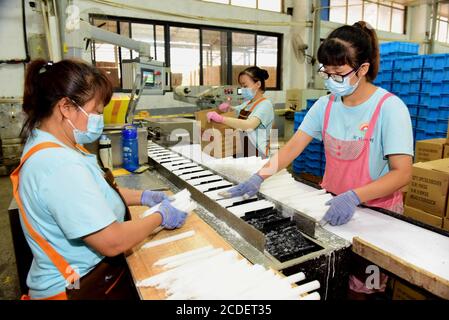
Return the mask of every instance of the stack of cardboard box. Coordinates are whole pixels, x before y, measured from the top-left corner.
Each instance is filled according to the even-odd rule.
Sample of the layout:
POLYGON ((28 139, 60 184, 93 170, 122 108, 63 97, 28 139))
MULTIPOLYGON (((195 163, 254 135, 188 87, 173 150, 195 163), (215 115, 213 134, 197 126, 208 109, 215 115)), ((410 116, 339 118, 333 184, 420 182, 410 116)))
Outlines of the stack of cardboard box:
POLYGON ((448 196, 449 182, 449 139, 440 138, 442 139, 434 139, 417 141, 415 151, 415 164, 413 165, 412 180, 408 187, 405 201, 404 214, 414 219, 439 228, 443 228, 449 231, 449 200, 448 196))
POLYGON ((425 162, 449 157, 449 145, 446 138, 435 138, 437 139, 421 140, 416 142, 415 155, 414 162, 416 163, 421 162, 425 162))
MULTIPOLYGON (((195 112, 195 119, 200 122, 201 130, 201 135, 200 139, 201 143, 201 148, 203 152, 213 157, 218 158, 232 157, 234 155, 240 153, 242 149, 239 131, 223 124, 211 122, 207 122, 207 113, 211 111, 217 111, 217 109, 209 109, 195 112)), ((236 117, 235 112, 231 111, 232 112, 221 113, 221 115, 228 117, 236 117)))

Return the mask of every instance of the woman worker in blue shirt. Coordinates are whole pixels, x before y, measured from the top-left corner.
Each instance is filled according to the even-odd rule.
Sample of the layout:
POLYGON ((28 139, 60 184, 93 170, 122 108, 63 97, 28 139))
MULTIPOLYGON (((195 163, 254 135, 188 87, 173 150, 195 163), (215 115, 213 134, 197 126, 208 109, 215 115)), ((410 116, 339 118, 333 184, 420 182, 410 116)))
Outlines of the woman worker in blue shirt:
POLYGON ((238 79, 239 83, 242 87, 242 95, 245 101, 234 108, 227 102, 220 104, 219 109, 222 113, 234 109, 238 118, 226 117, 217 112, 213 111, 207 114, 208 121, 212 121, 225 124, 232 128, 242 130, 242 138, 243 156, 258 156, 265 158, 269 156, 270 142, 270 133, 273 125, 274 117, 274 112, 272 102, 264 97, 265 87, 265 82, 269 77, 268 72, 256 66, 252 66, 240 72, 238 79))
POLYGON ((11 176, 14 194, 19 206, 23 231, 34 257, 27 279, 30 294, 24 299, 136 299, 136 294, 123 253, 142 241, 160 225, 168 229, 181 227, 187 215, 173 207, 164 192, 158 192, 118 188, 98 166, 96 156, 89 153, 80 145, 98 140, 103 130, 103 107, 109 103, 112 93, 112 87, 106 76, 94 67, 80 61, 64 60, 54 64, 43 60, 36 60, 27 65, 23 109, 27 116, 21 135, 27 139, 20 165, 11 176), (161 202, 160 211, 143 219, 126 221, 129 214, 128 206, 133 205, 153 206, 161 202))
MULTIPOLYGON (((379 48, 376 31, 362 20, 351 26, 347 25, 336 29, 324 40, 318 51, 318 59, 322 65, 318 71, 331 94, 320 98, 309 111, 293 138, 256 174, 246 181, 224 193, 223 196, 252 196, 256 194, 262 182, 267 178, 285 167, 301 154, 313 138, 323 140, 326 158, 326 165, 322 187, 336 196, 328 202, 329 207, 323 219, 334 226, 349 223, 358 205, 363 203, 369 206, 384 208, 399 213, 403 212, 403 201, 400 189, 408 184, 411 179, 413 150, 413 137, 410 114, 402 100, 387 91, 373 84, 379 69, 379 48)), ((375 293, 375 289, 367 288, 365 279, 360 276, 351 276, 350 287, 354 293, 375 293)), ((385 290, 385 280, 382 285, 379 290, 385 290)))

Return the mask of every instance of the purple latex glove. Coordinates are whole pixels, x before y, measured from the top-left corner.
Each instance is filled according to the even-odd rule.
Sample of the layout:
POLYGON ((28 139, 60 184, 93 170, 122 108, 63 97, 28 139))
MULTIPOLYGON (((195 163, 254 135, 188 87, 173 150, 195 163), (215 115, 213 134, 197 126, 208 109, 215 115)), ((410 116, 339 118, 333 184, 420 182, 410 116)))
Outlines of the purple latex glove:
POLYGON ((144 190, 141 196, 141 204, 149 207, 153 207, 161 202, 166 199, 170 200, 170 197, 168 196, 163 192, 160 191, 144 190))
POLYGON ((228 102, 225 102, 221 103, 218 107, 218 109, 222 112, 228 112, 230 110, 231 106, 228 102))
POLYGON ((212 122, 223 123, 224 119, 224 117, 216 112, 214 111, 210 112, 208 112, 206 116, 208 121, 209 122, 214 121, 212 122))
POLYGON ((167 229, 171 229, 180 228, 184 223, 187 217, 187 213, 180 210, 171 205, 170 200, 163 200, 159 208, 158 213, 162 216, 162 221, 161 226, 167 229))
POLYGON ((328 221, 332 226, 336 226, 340 225, 345 224, 351 219, 355 212, 356 208, 361 202, 358 196, 352 189, 346 192, 335 197, 327 202, 326 205, 330 205, 330 207, 324 216, 323 220, 328 221))
POLYGON ((256 174, 252 175, 248 180, 226 191, 218 193, 222 196, 226 198, 232 198, 240 196, 243 196, 243 198, 249 198, 257 194, 263 181, 264 181, 260 175, 256 173, 256 174))

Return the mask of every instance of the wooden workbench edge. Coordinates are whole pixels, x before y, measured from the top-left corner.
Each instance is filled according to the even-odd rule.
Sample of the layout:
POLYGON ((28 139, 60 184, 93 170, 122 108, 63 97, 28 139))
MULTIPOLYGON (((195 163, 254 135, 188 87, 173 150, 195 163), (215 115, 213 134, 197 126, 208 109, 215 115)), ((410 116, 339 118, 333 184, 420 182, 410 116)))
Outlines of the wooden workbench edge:
POLYGON ((430 292, 444 299, 449 299, 449 281, 415 265, 411 264, 404 260, 374 245, 355 236, 353 239, 352 251, 376 264, 380 267, 388 271, 393 273, 401 278, 430 292))

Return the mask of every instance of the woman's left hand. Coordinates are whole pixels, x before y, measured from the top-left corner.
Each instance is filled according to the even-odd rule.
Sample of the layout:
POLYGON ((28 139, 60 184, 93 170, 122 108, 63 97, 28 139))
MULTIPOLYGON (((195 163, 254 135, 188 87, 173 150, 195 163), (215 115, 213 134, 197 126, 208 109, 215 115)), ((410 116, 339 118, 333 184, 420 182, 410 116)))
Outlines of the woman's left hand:
POLYGON ((152 207, 160 203, 164 200, 166 199, 170 200, 170 197, 165 194, 164 192, 160 191, 144 190, 141 197, 141 204, 150 207, 152 207))
POLYGON ((361 203, 359 198, 353 190, 350 190, 346 192, 337 196, 331 200, 326 203, 326 205, 331 205, 323 219, 329 222, 332 226, 336 226, 346 224, 351 219, 355 212, 357 206, 361 203))

